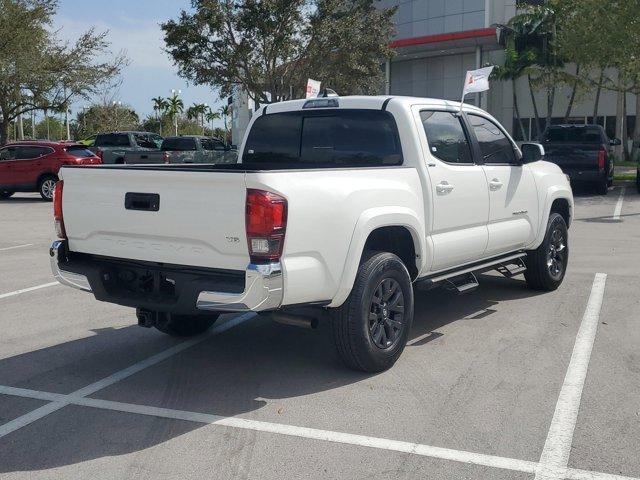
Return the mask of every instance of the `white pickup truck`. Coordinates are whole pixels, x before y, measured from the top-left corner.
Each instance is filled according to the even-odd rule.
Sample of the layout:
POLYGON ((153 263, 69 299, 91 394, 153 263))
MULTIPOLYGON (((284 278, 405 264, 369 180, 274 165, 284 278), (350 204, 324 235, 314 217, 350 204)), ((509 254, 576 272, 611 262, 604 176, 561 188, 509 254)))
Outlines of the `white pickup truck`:
POLYGON ((54 213, 58 237, 50 249, 53 273, 60 282, 92 293, 99 300, 136 308, 139 323, 173 335, 202 334, 222 312, 256 311, 286 323, 311 324, 324 318, 331 323, 338 352, 347 366, 370 373, 391 367, 404 349, 413 320, 414 291, 444 284, 463 292, 478 286, 474 273, 495 269, 509 278, 523 272, 530 288, 554 291, 562 282, 568 263, 568 232, 574 205, 569 182, 558 166, 543 161, 544 150, 537 144, 524 144, 520 150, 499 123, 486 112, 472 106, 438 99, 384 97, 332 97, 292 101, 264 106, 254 115, 240 150, 239 163, 228 165, 172 165, 63 167, 55 194, 54 213), (313 315, 301 316, 300 307, 313 315))

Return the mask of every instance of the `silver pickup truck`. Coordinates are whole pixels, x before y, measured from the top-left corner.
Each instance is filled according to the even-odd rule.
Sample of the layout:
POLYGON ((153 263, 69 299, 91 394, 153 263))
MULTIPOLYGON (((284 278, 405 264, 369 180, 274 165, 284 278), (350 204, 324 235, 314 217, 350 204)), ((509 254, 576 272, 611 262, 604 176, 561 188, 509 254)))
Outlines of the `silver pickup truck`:
POLYGON ((121 132, 102 133, 97 135, 94 143, 90 150, 97 154, 102 160, 104 164, 124 164, 126 154, 137 153, 142 156, 159 149, 163 139, 160 135, 149 132, 143 132, 123 131, 121 132))
POLYGON ((231 148, 219 139, 213 137, 199 136, 179 136, 175 137, 168 137, 164 139, 161 145, 160 151, 147 151, 141 152, 133 151, 125 153, 124 164, 153 164, 170 163, 174 164, 191 163, 236 163, 237 159, 237 150, 231 148))

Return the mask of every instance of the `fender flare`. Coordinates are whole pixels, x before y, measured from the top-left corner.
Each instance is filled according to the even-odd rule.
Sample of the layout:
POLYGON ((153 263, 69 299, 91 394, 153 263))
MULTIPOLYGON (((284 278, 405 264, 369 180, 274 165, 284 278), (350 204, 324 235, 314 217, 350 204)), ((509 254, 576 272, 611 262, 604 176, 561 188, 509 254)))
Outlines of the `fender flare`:
POLYGON ((560 199, 568 200, 571 217, 573 216, 574 206, 573 198, 571 190, 563 186, 554 185, 548 188, 540 210, 540 221, 538 227, 538 233, 534 242, 531 244, 530 249, 536 249, 542 242, 546 233, 546 227, 551 211, 551 207, 554 201, 560 199))
POLYGON ((426 241, 423 233, 425 228, 416 212, 406 207, 378 207, 366 210, 361 214, 356 223, 345 261, 344 267, 338 285, 338 289, 331 302, 329 307, 337 307, 343 304, 349 295, 354 284, 363 251, 367 240, 372 232, 378 228, 394 226, 406 228, 410 233, 413 240, 416 254, 418 276, 425 263, 426 241))

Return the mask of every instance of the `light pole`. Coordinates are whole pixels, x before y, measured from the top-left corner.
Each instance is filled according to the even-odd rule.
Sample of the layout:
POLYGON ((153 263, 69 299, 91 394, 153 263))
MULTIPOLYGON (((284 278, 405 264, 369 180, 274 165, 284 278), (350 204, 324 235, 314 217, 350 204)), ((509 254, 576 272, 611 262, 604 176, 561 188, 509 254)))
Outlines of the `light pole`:
MULTIPOLYGON (((174 104, 172 107, 172 111, 174 118, 174 122, 175 136, 179 135, 178 134, 178 128, 177 107, 174 102, 174 104)), ((172 89, 171 92, 174 97, 174 99, 181 94, 181 89, 172 89)))
POLYGON ((204 121, 205 117, 205 114, 208 109, 208 104, 206 103, 204 103, 201 112, 201 121, 202 131, 203 137, 205 134, 205 125, 204 121))
POLYGON ((114 106, 115 120, 115 129, 117 132, 118 128, 118 110, 122 103, 121 101, 113 101, 112 104, 113 108, 114 106))

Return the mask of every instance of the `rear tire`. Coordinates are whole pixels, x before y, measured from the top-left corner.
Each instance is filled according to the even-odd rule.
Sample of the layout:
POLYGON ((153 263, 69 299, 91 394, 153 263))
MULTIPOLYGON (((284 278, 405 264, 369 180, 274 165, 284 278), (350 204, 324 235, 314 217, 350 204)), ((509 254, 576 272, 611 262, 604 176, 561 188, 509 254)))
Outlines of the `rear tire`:
POLYGON ((46 175, 39 180, 38 185, 38 191, 43 199, 44 200, 49 202, 53 200, 53 192, 55 185, 58 180, 56 176, 50 175, 46 175))
POLYGON ((161 314, 158 319, 155 328, 160 331, 171 336, 178 337, 187 337, 201 334, 208 330, 218 319, 219 314, 203 315, 185 315, 161 314))
POLYGON ((395 254, 383 252, 372 252, 364 255, 364 261, 359 267, 351 293, 343 305, 332 312, 332 327, 335 344, 340 357, 346 366, 352 369, 372 373, 388 370, 398 359, 405 347, 412 324, 414 311, 413 290, 410 276, 405 265, 395 254))
POLYGON ((565 275, 569 257, 568 236, 568 230, 564 218, 556 213, 551 213, 543 242, 537 249, 528 252, 525 262, 527 269, 524 274, 529 287, 535 290, 548 291, 556 290, 562 282, 565 275))
POLYGON ((608 185, 608 180, 603 180, 596 184, 596 190, 599 195, 605 195, 605 197, 608 193, 609 183, 608 185))
POLYGON ((0 200, 2 200, 10 198, 15 192, 11 191, 0 191, 0 200))

